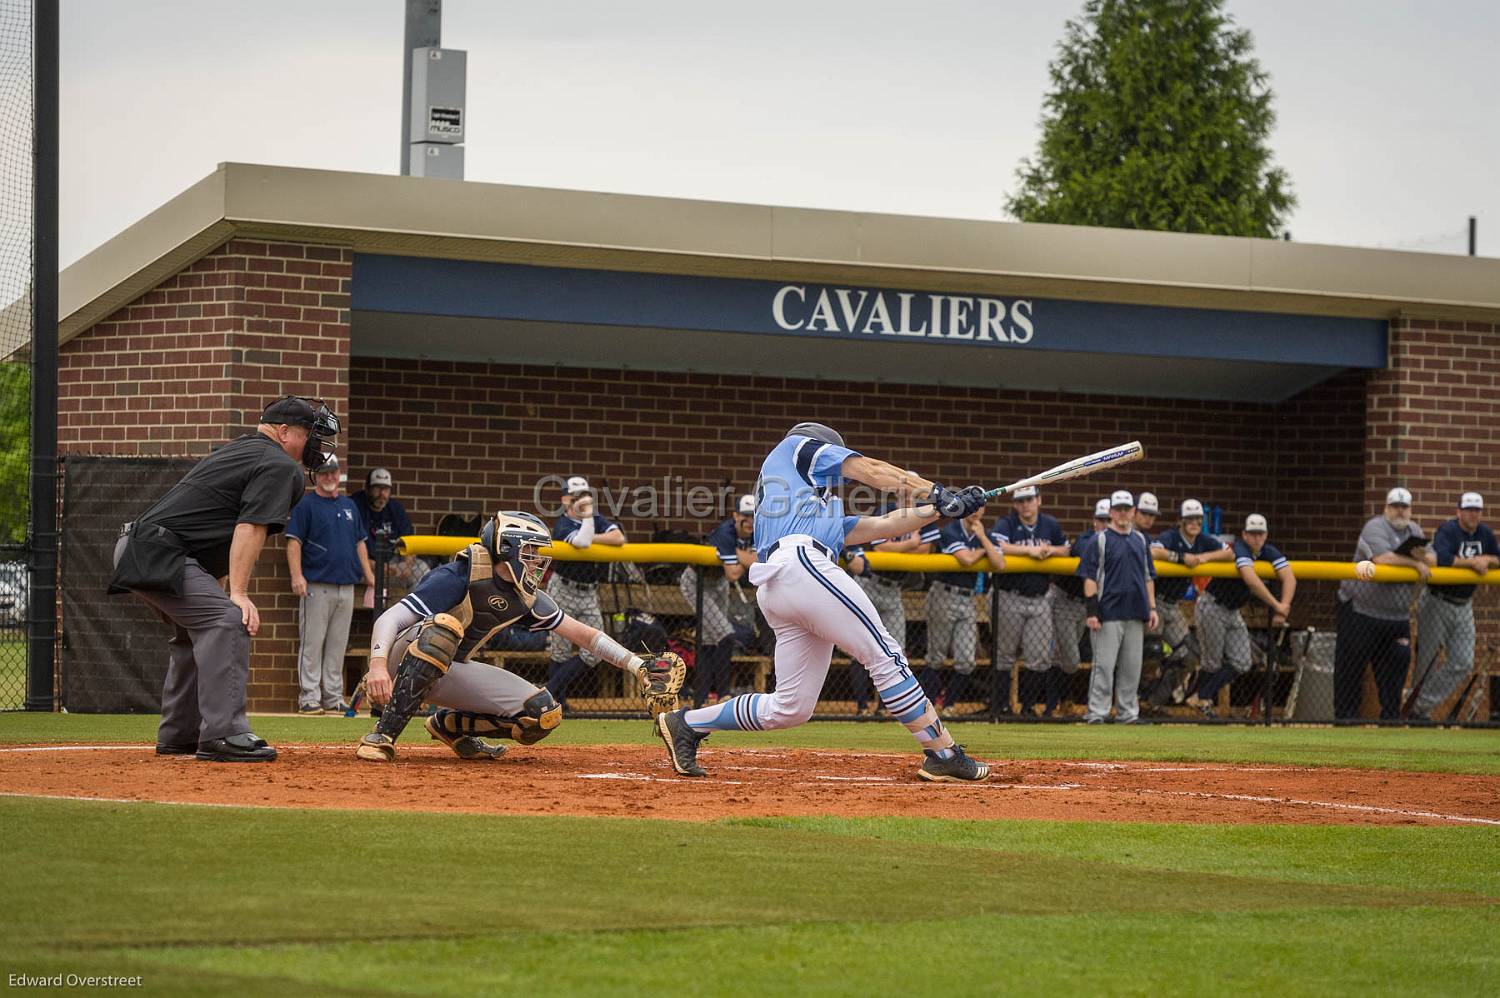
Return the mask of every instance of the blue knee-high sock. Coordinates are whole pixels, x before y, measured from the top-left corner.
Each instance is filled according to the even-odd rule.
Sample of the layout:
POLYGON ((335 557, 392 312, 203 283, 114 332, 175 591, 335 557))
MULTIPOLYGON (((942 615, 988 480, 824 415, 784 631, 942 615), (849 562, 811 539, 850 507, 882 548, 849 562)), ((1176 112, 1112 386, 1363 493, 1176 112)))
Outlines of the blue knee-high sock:
POLYGON ((712 706, 690 709, 683 714, 683 718, 690 727, 699 732, 722 730, 764 730, 763 722, 759 715, 759 708, 769 695, 763 694, 748 694, 728 699, 712 706))
POLYGON ((925 750, 932 752, 939 758, 948 758, 954 754, 954 740, 938 717, 935 709, 917 679, 907 672, 894 683, 879 690, 881 701, 894 718, 908 728, 925 750))
POLYGON ((1229 684, 1235 677, 1235 672, 1232 667, 1225 665, 1219 669, 1203 676, 1200 681, 1197 696, 1202 699, 1213 700, 1221 688, 1229 684))

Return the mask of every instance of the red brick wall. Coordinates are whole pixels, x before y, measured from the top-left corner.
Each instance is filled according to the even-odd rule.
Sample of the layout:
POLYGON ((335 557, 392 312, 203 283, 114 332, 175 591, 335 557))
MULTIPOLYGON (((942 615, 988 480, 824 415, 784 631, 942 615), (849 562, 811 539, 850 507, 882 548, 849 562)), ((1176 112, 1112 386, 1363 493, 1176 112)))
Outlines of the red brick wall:
MULTIPOLYGON (((347 410, 351 252, 344 248, 233 240, 62 346, 60 353, 59 441, 63 452, 117 455, 201 456, 228 439, 254 429, 259 412, 270 399, 289 393, 322 396, 341 414, 347 410)), ((296 601, 290 592, 282 544, 278 538, 267 546, 257 567, 251 593, 261 612, 263 628, 252 646, 250 701, 252 709, 284 709, 295 702, 296 601)), ((139 510, 122 510, 122 519, 139 510)))

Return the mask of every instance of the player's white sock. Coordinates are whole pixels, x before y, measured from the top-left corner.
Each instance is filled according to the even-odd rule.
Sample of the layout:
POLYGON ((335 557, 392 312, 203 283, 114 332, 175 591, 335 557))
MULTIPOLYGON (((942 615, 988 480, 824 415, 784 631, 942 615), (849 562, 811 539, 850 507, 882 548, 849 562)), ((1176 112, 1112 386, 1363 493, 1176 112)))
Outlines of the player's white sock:
POLYGON ((765 730, 757 712, 761 702, 766 699, 767 694, 749 694, 729 698, 716 705, 687 710, 683 717, 687 724, 696 731, 703 732, 719 730, 765 730))
POLYGON ((916 678, 908 674, 892 685, 878 691, 882 702, 894 718, 910 730, 924 749, 932 752, 939 758, 950 758, 954 753, 955 740, 943 724, 916 678))

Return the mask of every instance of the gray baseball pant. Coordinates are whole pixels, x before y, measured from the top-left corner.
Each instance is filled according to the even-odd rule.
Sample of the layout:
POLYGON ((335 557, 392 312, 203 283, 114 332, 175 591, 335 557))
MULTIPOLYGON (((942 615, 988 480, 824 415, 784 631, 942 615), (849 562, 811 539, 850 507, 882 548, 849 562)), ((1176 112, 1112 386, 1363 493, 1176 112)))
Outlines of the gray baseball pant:
POLYGON ((1087 720, 1108 718, 1113 698, 1116 708, 1116 721, 1132 722, 1139 716, 1138 689, 1142 664, 1142 647, 1145 630, 1144 622, 1139 620, 1119 621, 1102 621, 1100 630, 1093 632, 1092 643, 1094 652, 1090 682, 1087 720))
POLYGON ((1413 708, 1413 714, 1425 718, 1449 696, 1473 667, 1475 650, 1475 627, 1472 604, 1468 601, 1458 604, 1451 603, 1424 590, 1418 609, 1418 651, 1414 675, 1422 684, 1413 708), (1440 646, 1446 649, 1445 659, 1441 665, 1435 664, 1440 646))
POLYGON ((299 617, 300 646, 299 651, 299 706, 339 709, 343 706, 343 668, 353 607, 355 585, 308 582, 306 595, 300 600, 299 617))

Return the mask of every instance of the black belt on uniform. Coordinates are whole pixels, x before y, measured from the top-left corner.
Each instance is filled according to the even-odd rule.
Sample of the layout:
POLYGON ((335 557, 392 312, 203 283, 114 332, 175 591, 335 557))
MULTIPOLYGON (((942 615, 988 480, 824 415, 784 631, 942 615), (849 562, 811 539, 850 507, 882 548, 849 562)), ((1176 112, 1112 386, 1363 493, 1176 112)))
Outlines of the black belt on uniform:
MULTIPOLYGON (((809 538, 805 543, 824 554, 830 561, 837 563, 837 557, 828 547, 814 539, 809 538)), ((783 540, 777 540, 768 546, 760 557, 762 561, 766 560, 782 546, 783 540)))
POLYGON ((1465 605, 1469 602, 1469 598, 1456 598, 1435 587, 1430 587, 1428 591, 1437 598, 1456 606, 1461 606, 1465 605))
POLYGON ((933 586, 941 586, 956 592, 965 593, 972 596, 976 590, 971 586, 967 588, 939 581, 934 581, 933 586))

